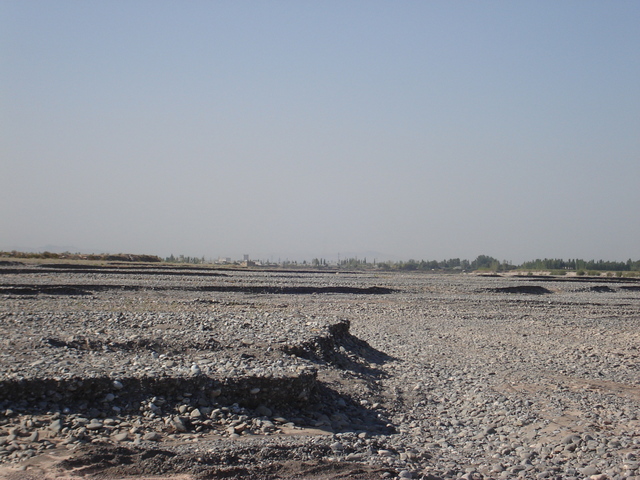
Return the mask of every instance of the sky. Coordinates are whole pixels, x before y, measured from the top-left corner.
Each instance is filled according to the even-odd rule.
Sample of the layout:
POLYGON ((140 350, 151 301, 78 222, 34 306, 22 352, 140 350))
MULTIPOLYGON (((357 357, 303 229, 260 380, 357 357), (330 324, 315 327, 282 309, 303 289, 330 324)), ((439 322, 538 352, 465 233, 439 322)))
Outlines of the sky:
POLYGON ((0 249, 37 249, 47 246, 71 246, 79 251, 135 253, 265 259, 302 259, 358 256, 404 259, 476 258, 480 253, 516 263, 537 258, 640 259, 640 1, 381 1, 377 0, 269 1, 60 0, 56 1, 0 1, 0 249))

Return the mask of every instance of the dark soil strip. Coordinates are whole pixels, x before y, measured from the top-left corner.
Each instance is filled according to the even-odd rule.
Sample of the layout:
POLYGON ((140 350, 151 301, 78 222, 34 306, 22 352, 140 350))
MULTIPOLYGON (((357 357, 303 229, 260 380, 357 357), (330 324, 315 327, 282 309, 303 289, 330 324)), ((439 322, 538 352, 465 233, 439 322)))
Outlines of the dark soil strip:
POLYGON ((620 289, 622 289, 632 291, 640 291, 640 286, 635 286, 636 285, 632 286, 621 286, 620 289))
POLYGON ((221 349, 220 343, 211 338, 204 338, 200 341, 196 343, 170 342, 142 338, 123 342, 104 341, 83 337, 79 337, 69 341, 53 337, 43 339, 43 343, 47 346, 55 348, 63 348, 79 350, 100 352, 109 351, 138 352, 142 350, 146 350, 161 353, 179 354, 188 351, 210 351, 221 349))
POLYGON ((599 277, 577 276, 570 277, 560 276, 538 275, 515 275, 513 278, 536 281, 537 282, 561 282, 584 283, 640 283, 640 278, 624 277, 599 277))
POLYGON ((529 294, 541 295, 544 294, 551 294, 551 291, 543 287, 539 286, 528 285, 526 286, 518 286, 497 288, 489 289, 489 291, 500 293, 506 293, 529 294))
MULTIPOLYGON (((86 265, 81 268, 72 268, 70 273, 79 274, 93 274, 97 273, 102 274, 131 275, 160 276, 180 276, 227 277, 228 274, 217 272, 201 270, 195 271, 176 270, 128 268, 86 268, 86 265)), ((67 269, 47 268, 30 269, 18 268, 4 268, 0 270, 0 274, 30 274, 53 273, 61 273, 67 269)))
POLYGON ((397 476, 397 472, 389 467, 377 467, 344 461, 336 462, 328 462, 321 459, 333 454, 327 444, 308 445, 303 447, 303 452, 286 446, 270 445, 262 447, 239 445, 227 446, 217 451, 200 452, 193 454, 177 453, 165 448, 147 449, 105 445, 87 446, 80 450, 80 454, 61 462, 56 466, 63 470, 73 470, 75 474, 85 475, 100 474, 100 478, 124 478, 153 475, 163 476, 175 473, 188 474, 200 479, 254 479, 258 480, 279 479, 335 480, 339 479, 370 480, 397 476), (305 457, 309 460, 299 461, 299 456, 305 457))
POLYGON ((305 286, 251 286, 229 285, 191 287, 153 287, 134 285, 101 285, 91 284, 69 285, 5 285, 0 286, 0 294, 19 295, 35 295, 39 294, 58 295, 87 295, 93 292, 101 292, 113 290, 122 291, 157 290, 190 291, 235 293, 258 294, 284 294, 288 295, 333 294, 348 294, 381 295, 393 293, 394 289, 374 286, 365 288, 344 286, 327 286, 323 287, 305 286))
POLYGON ((42 286, 4 286, 0 287, 0 294, 19 295, 36 295, 40 294, 53 295, 66 295, 70 296, 77 295, 92 295, 92 292, 79 286, 50 285, 42 286))

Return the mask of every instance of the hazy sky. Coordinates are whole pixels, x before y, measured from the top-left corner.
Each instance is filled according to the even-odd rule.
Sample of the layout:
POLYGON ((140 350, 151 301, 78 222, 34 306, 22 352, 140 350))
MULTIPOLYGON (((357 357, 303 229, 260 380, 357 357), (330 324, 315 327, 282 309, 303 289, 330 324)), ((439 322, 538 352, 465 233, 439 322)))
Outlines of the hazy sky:
POLYGON ((517 262, 540 257, 640 259, 640 2, 634 1, 242 1, 1 1, 0 10, 0 248, 58 245, 112 252, 222 256, 308 258, 375 251, 405 259, 475 258, 479 253, 517 262))

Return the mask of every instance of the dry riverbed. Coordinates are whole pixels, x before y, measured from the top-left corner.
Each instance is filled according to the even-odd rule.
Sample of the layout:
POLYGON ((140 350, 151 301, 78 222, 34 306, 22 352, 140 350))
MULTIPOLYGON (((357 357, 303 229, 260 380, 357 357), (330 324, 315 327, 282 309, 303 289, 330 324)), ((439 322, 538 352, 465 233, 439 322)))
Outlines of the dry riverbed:
POLYGON ((225 478, 334 479, 338 478, 493 479, 640 479, 640 283, 631 279, 610 278, 302 272, 195 269, 143 264, 82 265, 78 264, 31 265, 3 262, 0 273, 0 479, 208 479, 225 478))

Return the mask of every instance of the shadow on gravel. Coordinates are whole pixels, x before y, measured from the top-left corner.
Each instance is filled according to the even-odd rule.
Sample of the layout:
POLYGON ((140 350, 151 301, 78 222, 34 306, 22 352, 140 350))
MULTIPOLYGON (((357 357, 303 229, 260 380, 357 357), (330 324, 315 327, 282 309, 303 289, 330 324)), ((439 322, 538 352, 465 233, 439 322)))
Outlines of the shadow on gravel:
POLYGON ((368 408, 349 396, 341 393, 322 383, 318 383, 311 396, 309 405, 297 412, 303 416, 296 419, 296 424, 304 425, 336 432, 345 431, 361 431, 373 434, 381 434, 388 435, 396 433, 395 427, 391 425, 391 420, 386 416, 387 412, 381 409, 377 410, 368 408))
POLYGON ((253 286, 231 285, 191 287, 154 287, 134 285, 104 285, 90 284, 68 285, 5 285, 0 288, 0 294, 19 295, 36 295, 40 294, 53 295, 88 295, 93 292, 116 291, 138 291, 143 290, 166 291, 189 291, 258 294, 310 295, 315 294, 343 294, 382 295, 392 293, 396 290, 390 288, 374 286, 365 288, 344 286, 326 286, 322 287, 308 286, 253 286))
POLYGON ((113 411, 112 406, 117 406, 120 412, 133 415, 140 414, 140 406, 154 397, 163 399, 152 410, 157 414, 176 413, 175 407, 184 400, 183 393, 189 392, 189 403, 203 407, 236 403, 243 407, 254 408, 260 405, 295 407, 306 404, 317 383, 317 375, 314 370, 300 372, 295 376, 271 377, 233 377, 215 378, 204 375, 161 377, 128 377, 115 380, 109 377, 35 378, 4 379, 0 381, 0 405, 22 413, 30 411, 56 411, 66 408, 72 411, 93 412, 97 415, 102 411, 113 411))
POLYGON ((123 378, 116 382, 108 377, 59 379, 43 378, 0 381, 0 409, 12 411, 11 415, 39 415, 62 411, 60 428, 71 427, 77 415, 84 418, 86 423, 93 419, 116 415, 120 417, 132 419, 152 411, 155 417, 165 419, 165 433, 176 432, 168 419, 180 416, 184 432, 223 433, 230 425, 217 423, 217 412, 224 411, 228 414, 243 415, 247 424, 247 433, 251 433, 250 418, 263 417, 265 406, 275 416, 285 418, 279 422, 304 427, 322 429, 332 432, 347 431, 364 431, 376 434, 389 434, 394 432, 387 418, 376 410, 367 408, 349 395, 317 381, 316 371, 304 371, 293 377, 234 377, 215 379, 202 375, 194 377, 163 377, 123 378), (198 417, 180 411, 185 402, 199 409, 198 417))
POLYGON ((492 288, 487 290, 496 293, 523 294, 531 294, 535 295, 552 294, 553 292, 543 287, 539 286, 531 285, 525 286, 514 286, 510 287, 492 288))

